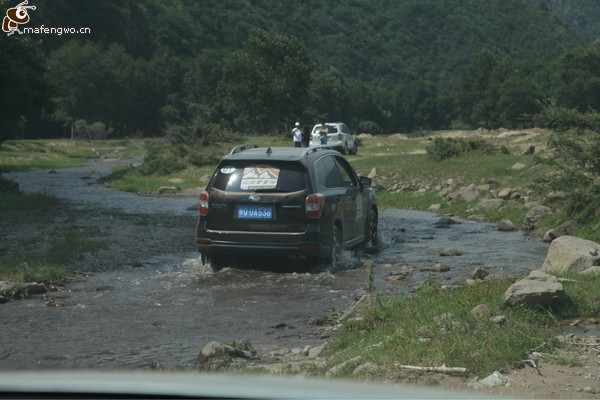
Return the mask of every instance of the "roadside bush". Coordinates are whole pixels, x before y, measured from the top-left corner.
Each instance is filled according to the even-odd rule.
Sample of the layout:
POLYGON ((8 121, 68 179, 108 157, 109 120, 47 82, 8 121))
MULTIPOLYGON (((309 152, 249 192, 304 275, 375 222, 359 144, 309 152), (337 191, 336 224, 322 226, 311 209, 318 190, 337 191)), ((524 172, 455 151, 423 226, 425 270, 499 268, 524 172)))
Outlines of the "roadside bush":
POLYGON ((459 138, 435 138, 432 144, 426 146, 427 154, 436 161, 441 161, 446 159, 458 157, 465 153, 479 152, 487 155, 495 153, 496 151, 495 147, 481 138, 471 138, 467 139, 459 138))
POLYGON ((112 129, 108 129, 104 123, 100 122, 95 122, 89 125, 86 120, 80 119, 75 122, 75 133, 78 138, 93 139, 104 139, 110 136, 112 129))
POLYGON ((381 133, 381 128, 379 125, 372 121, 361 121, 358 126, 358 129, 360 133, 369 133, 375 135, 381 133))

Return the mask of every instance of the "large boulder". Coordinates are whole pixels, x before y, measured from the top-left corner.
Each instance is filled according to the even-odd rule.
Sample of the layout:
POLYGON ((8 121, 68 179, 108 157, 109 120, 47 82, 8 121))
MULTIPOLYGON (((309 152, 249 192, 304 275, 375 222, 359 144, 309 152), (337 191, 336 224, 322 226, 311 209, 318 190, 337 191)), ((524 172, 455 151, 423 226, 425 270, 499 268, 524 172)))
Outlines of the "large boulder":
POLYGON ((472 183, 471 185, 462 188, 456 191, 450 195, 451 202, 469 202, 475 200, 479 196, 479 192, 472 183))
POLYGON ((506 305, 511 306, 522 304, 533 307, 538 305, 549 307, 553 301, 564 302, 566 294, 562 285, 555 276, 547 274, 539 270, 535 270, 530 273, 528 277, 510 286, 504 294, 504 301, 506 305))
POLYGON ((600 244, 592 241, 571 236, 561 236, 552 241, 542 268, 546 272, 580 272, 596 264, 600 258, 600 244))
POLYGON ((544 235, 543 240, 545 242, 551 242, 557 238, 563 236, 571 235, 575 233, 578 225, 575 221, 569 221, 571 220, 565 222, 556 228, 550 230, 544 235))
POLYGON ((528 212, 524 220, 524 225, 527 231, 532 231, 537 228, 537 226, 542 219, 547 215, 552 213, 552 211, 549 207, 543 206, 535 206, 528 212))

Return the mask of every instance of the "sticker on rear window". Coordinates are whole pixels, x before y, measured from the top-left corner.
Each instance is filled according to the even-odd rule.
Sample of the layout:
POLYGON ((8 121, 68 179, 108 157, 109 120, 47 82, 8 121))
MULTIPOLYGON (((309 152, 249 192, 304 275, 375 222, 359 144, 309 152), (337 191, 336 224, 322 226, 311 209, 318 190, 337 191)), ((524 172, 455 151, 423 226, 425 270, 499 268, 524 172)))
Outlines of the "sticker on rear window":
POLYGON ((241 190, 273 189, 276 188, 280 170, 279 169, 265 166, 256 166, 254 167, 248 167, 244 169, 242 180, 240 186, 241 190))
POLYGON ((228 166, 230 167, 225 167, 221 168, 220 172, 223 174, 231 174, 236 171, 236 168, 234 167, 232 167, 228 166))

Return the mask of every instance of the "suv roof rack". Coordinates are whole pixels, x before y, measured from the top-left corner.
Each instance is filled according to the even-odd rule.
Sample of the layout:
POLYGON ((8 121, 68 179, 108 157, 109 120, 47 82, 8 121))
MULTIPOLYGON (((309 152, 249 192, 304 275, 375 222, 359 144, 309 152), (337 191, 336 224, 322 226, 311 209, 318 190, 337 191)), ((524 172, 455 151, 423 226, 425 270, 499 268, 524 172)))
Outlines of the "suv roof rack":
POLYGON ((248 149, 249 148, 256 148, 260 147, 256 144, 252 143, 249 143, 240 145, 234 147, 229 154, 230 155, 236 154, 236 153, 244 151, 248 149))
POLYGON ((325 145, 318 145, 316 146, 312 146, 307 148, 303 151, 302 156, 303 157, 307 155, 312 152, 315 152, 319 150, 330 150, 333 148, 332 147, 325 145))

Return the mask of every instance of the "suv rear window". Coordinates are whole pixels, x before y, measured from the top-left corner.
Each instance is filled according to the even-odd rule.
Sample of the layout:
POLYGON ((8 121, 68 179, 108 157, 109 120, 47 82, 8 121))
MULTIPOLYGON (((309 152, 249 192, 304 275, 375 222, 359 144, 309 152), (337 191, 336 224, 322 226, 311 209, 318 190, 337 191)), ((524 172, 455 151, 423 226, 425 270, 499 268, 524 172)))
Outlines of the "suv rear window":
POLYGON ((263 192, 267 191, 286 192, 292 192, 304 190, 307 186, 307 172, 301 164, 295 162, 257 161, 233 161, 229 160, 222 163, 217 170, 213 180, 212 187, 229 192, 263 192))

